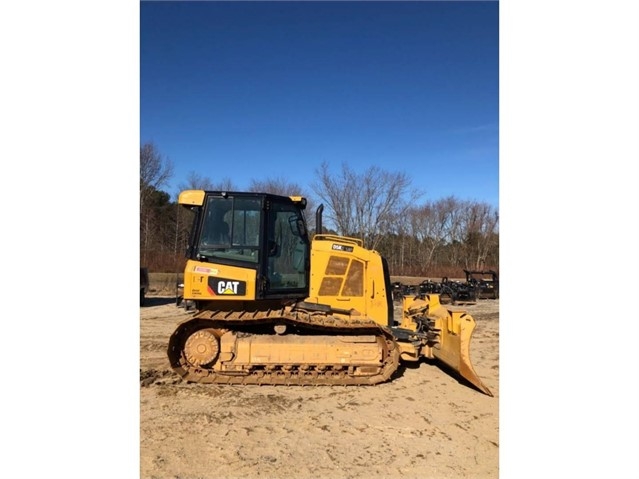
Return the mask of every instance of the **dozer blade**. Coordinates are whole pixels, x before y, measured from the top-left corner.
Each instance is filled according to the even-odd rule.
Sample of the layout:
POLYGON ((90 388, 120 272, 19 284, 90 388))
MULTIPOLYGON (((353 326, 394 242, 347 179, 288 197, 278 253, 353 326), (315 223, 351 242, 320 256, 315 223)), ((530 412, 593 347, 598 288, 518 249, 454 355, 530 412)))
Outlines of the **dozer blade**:
MULTIPOLYGON (((427 307, 423 309, 432 326, 435 330, 439 330, 438 339, 430 349, 429 355, 441 362, 447 367, 453 370, 483 393, 493 397, 492 392, 483 383, 473 368, 470 357, 470 345, 473 332, 476 326, 474 318, 466 312, 449 310, 440 304, 438 295, 426 295, 425 300, 427 307)), ((417 303, 424 303, 420 300, 416 300, 413 304, 406 306, 405 310, 410 315, 416 313, 416 308, 421 309, 417 303)))

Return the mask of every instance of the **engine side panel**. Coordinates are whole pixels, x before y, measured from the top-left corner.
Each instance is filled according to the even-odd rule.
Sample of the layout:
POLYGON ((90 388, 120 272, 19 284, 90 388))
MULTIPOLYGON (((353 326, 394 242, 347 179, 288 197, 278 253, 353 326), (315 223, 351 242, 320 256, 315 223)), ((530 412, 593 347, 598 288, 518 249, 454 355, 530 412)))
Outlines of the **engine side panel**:
POLYGON ((330 235, 317 235, 313 238, 311 253, 311 276, 309 297, 306 301, 329 305, 337 310, 351 311, 348 317, 359 316, 371 319, 381 325, 390 325, 392 320, 392 311, 389 307, 391 291, 387 291, 387 283, 382 258, 377 251, 364 249, 360 241, 355 239, 330 235))

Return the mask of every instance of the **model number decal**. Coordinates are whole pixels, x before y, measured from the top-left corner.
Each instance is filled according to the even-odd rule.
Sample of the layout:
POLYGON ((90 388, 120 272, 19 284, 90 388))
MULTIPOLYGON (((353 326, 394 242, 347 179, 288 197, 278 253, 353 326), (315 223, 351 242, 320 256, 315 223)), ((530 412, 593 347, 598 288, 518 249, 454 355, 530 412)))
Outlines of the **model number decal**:
POLYGON ((353 247, 339 244, 333 244, 332 247, 333 250, 336 250, 346 252, 353 252, 353 247))

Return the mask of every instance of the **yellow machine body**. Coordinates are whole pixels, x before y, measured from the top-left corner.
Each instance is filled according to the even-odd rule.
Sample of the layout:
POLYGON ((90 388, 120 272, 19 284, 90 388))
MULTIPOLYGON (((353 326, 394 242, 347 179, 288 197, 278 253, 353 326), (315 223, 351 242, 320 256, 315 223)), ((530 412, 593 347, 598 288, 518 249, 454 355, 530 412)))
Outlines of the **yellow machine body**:
MULTIPOLYGON (((278 197, 273 195, 189 190, 179 195, 179 203, 195 210, 194 232, 184 275, 184 299, 195 302, 197 311, 192 318, 180 324, 170 338, 168 354, 173 369, 187 381, 207 383, 256 384, 344 384, 376 384, 390 379, 403 361, 417 361, 421 358, 434 359, 463 378, 483 393, 493 395, 472 368, 470 347, 475 321, 468 313, 449 310, 440 304, 438 294, 404 299, 400 314, 395 314, 389 274, 385 259, 376 251, 364 248, 360 239, 317 233, 311 241, 305 237, 305 225, 296 212, 304 209, 305 201, 302 197, 278 197), (234 237, 242 225, 260 224, 259 241, 235 244, 234 240, 209 250, 200 247, 211 205, 222 206, 234 237), (253 211, 240 211, 244 205, 261 205, 253 211), (286 221, 274 217, 278 211, 284 211, 286 221)), ((258 231, 246 229, 242 237, 247 238, 258 231)))
POLYGON ((236 300, 246 300, 251 301, 255 300, 256 275, 254 270, 240 267, 218 264, 205 263, 192 260, 188 260, 184 272, 184 299, 202 301, 236 300))
MULTIPOLYGON (((419 324, 423 324, 424 320, 430 323, 429 329, 436 332, 436 341, 425 341, 418 349, 413 349, 409 346, 402 350, 400 358, 407 361, 415 360, 422 356, 437 360, 454 371, 481 391, 488 395, 493 396, 492 392, 483 383, 473 368, 470 353, 471 338, 476 325, 474 318, 469 314, 463 311, 453 311, 441 305, 438 294, 433 294, 418 298, 404 297, 402 319, 399 328, 416 331, 419 324)), ((408 343, 399 343, 405 345, 408 343)))
POLYGON ((348 316, 361 316, 370 318, 382 325, 388 325, 388 299, 384 277, 382 259, 378 252, 363 248, 361 240, 357 239, 332 235, 321 234, 314 237, 311 250, 311 276, 309 297, 307 301, 330 305, 336 310, 348 311, 348 316))

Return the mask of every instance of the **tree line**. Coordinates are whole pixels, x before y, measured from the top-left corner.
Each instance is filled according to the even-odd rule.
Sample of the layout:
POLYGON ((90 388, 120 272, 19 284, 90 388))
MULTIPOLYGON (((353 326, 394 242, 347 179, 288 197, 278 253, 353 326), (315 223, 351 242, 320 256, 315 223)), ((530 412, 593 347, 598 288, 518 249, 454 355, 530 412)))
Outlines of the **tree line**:
MULTIPOLYGON (((485 202, 462 200, 453 195, 441 199, 421 200, 422 193, 411 186, 411 178, 403 172, 386 171, 376 166, 371 166, 363 172, 355 171, 344 162, 339 171, 333 171, 328 163, 324 161, 316 170, 316 180, 309 186, 311 191, 281 177, 262 180, 251 180, 248 191, 288 195, 302 195, 308 199, 306 214, 309 230, 313 235, 315 227, 315 210, 320 203, 324 205, 323 232, 343 235, 361 239, 366 247, 377 250, 388 259, 391 276, 464 277, 463 270, 499 270, 499 213, 493 206, 485 202)), ((153 143, 144 143, 140 149, 140 262, 152 272, 181 272, 185 265, 185 252, 192 216, 190 211, 179 206, 169 193, 163 191, 173 174, 173 166, 170 160, 164 157, 153 143)), ((193 189, 239 191, 230 177, 214 182, 199 172, 191 172, 184 183, 179 185, 180 190, 193 189)))

